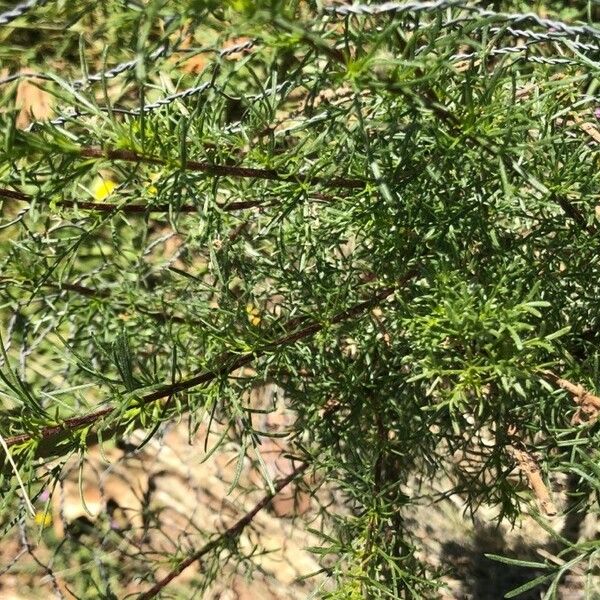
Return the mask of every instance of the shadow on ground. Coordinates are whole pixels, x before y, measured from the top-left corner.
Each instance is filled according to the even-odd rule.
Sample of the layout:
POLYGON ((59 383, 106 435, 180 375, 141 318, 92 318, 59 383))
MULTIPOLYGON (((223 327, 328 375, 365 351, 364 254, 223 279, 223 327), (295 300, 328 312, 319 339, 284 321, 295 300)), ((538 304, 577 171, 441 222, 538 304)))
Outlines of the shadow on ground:
MULTIPOLYGON (((487 558, 485 554, 493 554, 530 561, 543 562, 540 556, 536 554, 533 548, 524 544, 516 545, 507 543, 501 530, 492 525, 488 526, 483 525, 476 528, 474 537, 468 545, 462 545, 452 540, 442 545, 442 563, 453 572, 453 576, 460 580, 462 592, 456 600, 500 600, 509 592, 543 574, 541 570, 510 565, 487 558)), ((539 600, 544 586, 537 587, 518 596, 519 600, 539 600)))

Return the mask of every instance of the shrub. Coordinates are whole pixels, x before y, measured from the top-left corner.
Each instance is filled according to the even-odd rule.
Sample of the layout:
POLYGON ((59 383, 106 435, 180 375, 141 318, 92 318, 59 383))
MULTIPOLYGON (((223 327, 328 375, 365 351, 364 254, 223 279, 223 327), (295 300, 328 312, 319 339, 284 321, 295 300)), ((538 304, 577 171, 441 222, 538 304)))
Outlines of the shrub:
MULTIPOLYGON (((126 441, 140 428, 148 440, 185 415, 199 453, 211 428, 239 449, 237 479, 250 461, 261 466, 261 449, 271 433, 257 429, 249 392, 268 381, 280 391, 277 401, 295 416, 285 435, 285 449, 293 465, 286 478, 271 480, 263 467, 265 497, 222 535, 196 533, 193 549, 181 540, 173 556, 147 557, 145 598, 168 593, 169 577, 202 560, 204 587, 218 575, 225 556, 252 561, 235 544, 276 493, 293 480, 320 505, 318 554, 328 581, 320 593, 326 598, 435 598, 441 576, 424 559, 406 521, 423 485, 438 480, 444 487, 438 499, 459 494, 472 515, 484 504, 498 507, 498 520, 513 523, 528 511, 544 524, 556 512, 553 483, 560 473, 569 477, 567 513, 596 515, 599 486, 597 421, 599 252, 598 79, 600 32, 593 24, 597 9, 584 2, 548 2, 539 13, 520 13, 523 2, 492 7, 454 0, 359 5, 304 2, 110 1, 99 3, 30 2, 0 16, 3 60, 11 72, 0 88, 2 107, 0 274, 3 354, 0 389, 4 411, 0 426, 6 459, 1 479, 4 528, 43 528, 46 519, 28 517, 28 504, 61 482, 69 459, 85 465, 90 447, 126 441), (53 96, 54 118, 42 122, 15 105, 16 88, 27 77, 53 96), (26 56, 38 74, 14 75, 26 56), (154 571, 158 560, 172 562, 165 580, 154 571), (335 493, 335 502, 323 504, 322 489, 335 493)), ((599 540, 570 538, 557 531, 557 560, 500 559, 539 570, 540 576, 520 591, 542 584, 550 598, 569 569, 584 569, 591 587, 599 540)), ((106 555, 98 580, 72 584, 89 597, 111 597, 125 564, 106 555)), ((69 546, 56 542, 54 560, 68 561, 69 546)), ((108 534, 88 533, 102 549, 108 534)))

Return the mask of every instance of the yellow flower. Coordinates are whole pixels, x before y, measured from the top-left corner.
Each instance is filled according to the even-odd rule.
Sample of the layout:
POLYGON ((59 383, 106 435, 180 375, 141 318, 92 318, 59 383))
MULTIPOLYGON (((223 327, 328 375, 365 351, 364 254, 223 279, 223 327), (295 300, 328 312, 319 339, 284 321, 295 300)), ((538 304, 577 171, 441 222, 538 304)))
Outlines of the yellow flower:
POLYGON ((100 201, 105 199, 112 194, 116 187, 117 187, 117 183, 109 179, 102 179, 94 185, 92 189, 94 196, 95 200, 100 201))
POLYGON ((49 527, 52 523, 52 517, 50 513, 43 511, 37 511, 34 517, 34 521, 36 525, 40 525, 44 528, 49 527))
POLYGON ((146 187, 146 191, 148 195, 157 195, 158 191, 157 187, 154 185, 160 178, 160 173, 155 173, 150 175, 150 183, 151 184, 146 187))
POLYGON ((260 312, 255 306, 251 304, 246 304, 246 311, 248 318, 249 322, 254 326, 258 326, 261 322, 260 312))

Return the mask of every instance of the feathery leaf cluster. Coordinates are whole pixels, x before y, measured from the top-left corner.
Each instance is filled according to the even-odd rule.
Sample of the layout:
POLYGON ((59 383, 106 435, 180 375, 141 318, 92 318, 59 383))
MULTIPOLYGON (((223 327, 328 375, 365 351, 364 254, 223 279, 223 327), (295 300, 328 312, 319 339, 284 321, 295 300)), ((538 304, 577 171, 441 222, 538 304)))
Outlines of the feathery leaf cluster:
MULTIPOLYGON (((308 472, 302 485, 318 500, 321 485, 337 490, 339 501, 320 508, 322 545, 314 549, 327 576, 321 595, 330 598, 436 598, 439 583, 406 522, 423 484, 443 481, 443 498, 456 493, 474 515, 482 504, 498 507, 498 519, 514 522, 545 499, 516 456, 533 457, 542 489, 562 473, 571 479, 571 512, 597 514, 600 489, 596 389, 600 356, 599 143, 600 26, 593 2, 546 2, 544 14, 523 13, 529 3, 417 2, 356 5, 310 1, 109 0, 101 2, 33 2, 19 15, 0 20, 0 60, 7 73, 0 82, 0 275, 2 436, 14 465, 6 459, 0 480, 5 531, 31 525, 24 497, 35 499, 61 478, 61 465, 75 457, 84 464, 90 447, 124 439, 140 428, 150 438, 185 415, 193 438, 202 424, 216 424, 239 448, 239 471, 246 456, 259 456, 265 433, 255 429, 247 392, 263 382, 275 383, 295 419, 286 436, 287 452, 308 472), (34 81, 53 97, 55 116, 19 128, 15 93, 22 79, 34 81), (565 382, 582 386, 574 395, 565 382)), ((559 560, 536 563, 549 598, 572 565, 584 570, 592 587, 600 543, 557 535, 559 560)), ((234 544, 250 517, 188 562, 206 556, 204 586, 219 573, 218 557, 244 558, 234 544)), ((73 584, 87 597, 110 597, 122 567, 107 551, 99 578, 73 584)), ((56 550, 55 561, 67 564, 71 541, 56 550)), ((150 574, 155 595, 169 590, 150 574)), ((280 484, 266 480, 267 503, 280 484)), ((170 557, 176 571, 186 556, 170 557)))

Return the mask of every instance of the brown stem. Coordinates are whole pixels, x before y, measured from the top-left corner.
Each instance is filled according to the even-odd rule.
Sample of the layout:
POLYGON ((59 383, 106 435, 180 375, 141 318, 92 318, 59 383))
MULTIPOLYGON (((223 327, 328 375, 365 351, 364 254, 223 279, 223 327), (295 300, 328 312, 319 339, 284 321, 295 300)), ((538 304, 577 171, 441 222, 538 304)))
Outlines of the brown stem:
MULTIPOLYGON (((352 178, 337 178, 315 177, 300 174, 290 175, 285 175, 274 169, 268 169, 214 164, 207 162, 189 160, 180 166, 185 170, 201 172, 216 176, 260 179, 284 182, 297 183, 317 184, 325 186, 352 189, 364 187, 367 181, 362 179, 352 178)), ((80 151, 81 156, 91 158, 107 158, 111 160, 121 160, 129 162, 163 165, 168 163, 159 157, 145 156, 130 150, 116 149, 105 149, 94 147, 83 147, 80 151)))
MULTIPOLYGON (((74 208, 99 212, 120 212, 128 214, 163 213, 167 213, 174 205, 166 204, 152 205, 137 203, 121 204, 75 200, 57 200, 56 205, 63 208, 74 208)), ((248 201, 238 201, 219 206, 220 209, 226 212, 231 212, 258 207, 266 207, 272 205, 262 200, 252 200, 248 201)), ((33 196, 17 191, 4 188, 0 188, 0 197, 8 198, 29 203, 33 201, 33 196)), ((200 208, 196 205, 183 205, 175 208, 178 213, 196 213, 200 208)), ((309 198, 324 201, 333 200, 333 197, 318 193, 308 192, 309 198)))
POLYGON ((572 394, 574 400, 579 407, 572 419, 572 424, 577 425, 584 423, 594 423, 600 416, 600 398, 586 390, 582 385, 573 383, 568 380, 562 378, 550 371, 542 371, 541 374, 545 380, 567 391, 572 394))
POLYGON ((90 288, 81 284, 69 283, 64 282, 60 284, 56 284, 49 282, 45 282, 47 286, 55 288, 59 290, 64 290, 74 292, 88 297, 97 298, 107 298, 110 294, 108 290, 99 290, 94 288, 90 288))
POLYGON ((514 459, 520 471, 524 474, 527 479, 529 486, 537 499, 540 507, 546 516, 554 516, 558 513, 549 491, 542 477, 540 468, 538 462, 532 454, 531 454, 522 440, 517 434, 516 428, 513 426, 509 428, 508 435, 512 443, 506 446, 507 453, 514 459))
POLYGON ((255 516, 271 502, 277 493, 278 493, 308 468, 308 463, 305 463, 298 467, 288 476, 274 483, 274 490, 263 497, 253 508, 216 538, 185 559, 174 569, 169 574, 159 581, 151 588, 139 596, 137 600, 149 600, 153 598, 158 594, 174 579, 190 566, 201 559, 210 552, 216 548, 225 540, 238 538, 246 527, 251 523, 255 516))
MULTIPOLYGON (((300 340, 311 337, 324 328, 324 324, 318 323, 313 323, 298 331, 285 335, 265 345, 260 349, 237 356, 232 362, 228 361, 216 369, 202 372, 190 378, 169 385, 165 385, 154 391, 141 397, 138 401, 141 406, 208 383, 220 377, 226 376, 274 349, 288 345, 300 340)), ((102 409, 83 415, 69 418, 56 425, 47 427, 36 433, 26 433, 6 438, 6 445, 10 447, 30 441, 37 438, 47 443, 44 454, 51 455, 57 451, 50 443, 52 438, 68 435, 81 428, 95 424, 100 420, 110 415, 118 409, 114 406, 108 406, 102 409)), ((350 308, 337 314, 329 322, 335 324, 355 318, 388 297, 395 291, 396 287, 389 287, 380 291, 368 300, 356 304, 350 308)), ((398 285, 403 285, 415 276, 417 269, 412 269, 402 280, 398 285)))

